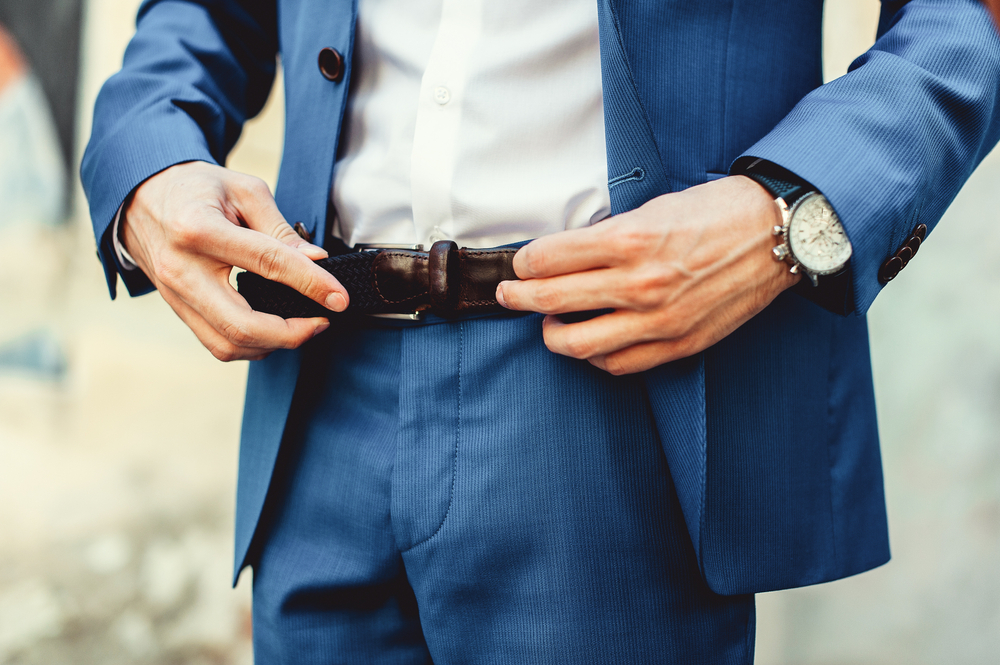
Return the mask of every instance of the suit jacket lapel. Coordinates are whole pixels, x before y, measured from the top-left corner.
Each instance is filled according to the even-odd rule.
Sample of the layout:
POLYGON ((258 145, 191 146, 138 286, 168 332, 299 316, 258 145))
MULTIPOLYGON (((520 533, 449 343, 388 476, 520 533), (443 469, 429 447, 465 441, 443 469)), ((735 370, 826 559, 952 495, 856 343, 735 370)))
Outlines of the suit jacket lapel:
POLYGON ((648 118, 640 100, 631 74, 610 0, 598 0, 598 9, 606 140, 608 157, 608 168, 612 213, 616 214, 636 208, 654 197, 674 190, 665 172, 648 118))
MULTIPOLYGON (((626 56, 611 0, 598 0, 602 71, 610 195, 613 215, 634 209, 652 198, 681 188, 679 184, 671 182, 665 171, 649 120, 637 91, 626 56)), ((645 373, 645 379, 656 424, 689 532, 700 562, 700 537, 704 508, 706 465, 705 375, 703 353, 693 357, 658 367, 645 373)))

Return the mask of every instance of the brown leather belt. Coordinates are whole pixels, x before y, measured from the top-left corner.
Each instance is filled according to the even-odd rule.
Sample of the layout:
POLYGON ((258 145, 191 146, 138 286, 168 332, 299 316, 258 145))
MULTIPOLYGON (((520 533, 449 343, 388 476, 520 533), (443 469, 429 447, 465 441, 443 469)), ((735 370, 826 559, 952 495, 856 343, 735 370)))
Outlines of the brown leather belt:
MULTIPOLYGON (((336 277, 349 293, 349 305, 344 314, 378 315, 399 318, 419 319, 426 311, 447 318, 466 314, 505 311, 495 298, 496 287, 501 281, 517 279, 512 267, 512 259, 518 248, 461 249, 452 241, 438 241, 426 252, 416 249, 370 248, 333 255, 316 263, 336 277)), ((284 318, 337 315, 287 286, 245 271, 237 276, 238 290, 254 310, 278 315, 284 318)))

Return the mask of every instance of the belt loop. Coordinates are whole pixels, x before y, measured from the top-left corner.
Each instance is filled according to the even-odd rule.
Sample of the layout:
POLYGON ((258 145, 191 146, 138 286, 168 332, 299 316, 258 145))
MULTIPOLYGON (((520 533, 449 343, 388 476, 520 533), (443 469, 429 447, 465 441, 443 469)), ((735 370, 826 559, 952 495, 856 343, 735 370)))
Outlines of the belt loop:
POLYGON ((458 246, 454 241, 442 240, 434 243, 430 249, 428 259, 429 281, 429 291, 432 312, 441 317, 454 316, 460 290, 458 283, 460 278, 458 246))

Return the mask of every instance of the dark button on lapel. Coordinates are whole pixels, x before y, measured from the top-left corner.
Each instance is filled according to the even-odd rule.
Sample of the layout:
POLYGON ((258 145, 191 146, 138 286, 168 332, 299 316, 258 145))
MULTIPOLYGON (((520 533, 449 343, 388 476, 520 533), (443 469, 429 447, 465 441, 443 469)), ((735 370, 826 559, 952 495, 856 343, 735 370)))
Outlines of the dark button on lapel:
POLYGON ((922 242, 920 237, 912 236, 906 244, 912 251, 915 256, 922 242))
POLYGON ((902 262, 904 267, 909 261, 913 256, 913 251, 908 245, 904 245, 897 253, 896 255, 902 262))
POLYGON ((340 52, 333 48, 327 47, 320 51, 318 59, 319 68, 322 75, 328 80, 335 82, 339 82, 343 79, 344 73, 344 60, 340 52))
POLYGON ((919 224, 914 228, 913 236, 918 237, 922 242, 926 236, 927 228, 925 224, 919 224))

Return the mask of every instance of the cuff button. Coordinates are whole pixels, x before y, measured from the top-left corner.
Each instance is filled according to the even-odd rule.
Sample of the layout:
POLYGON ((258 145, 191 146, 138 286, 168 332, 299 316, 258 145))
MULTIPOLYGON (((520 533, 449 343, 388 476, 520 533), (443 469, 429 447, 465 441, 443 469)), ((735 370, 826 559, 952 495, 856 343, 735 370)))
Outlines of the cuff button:
POLYGON ((882 265, 878 275, 879 280, 886 283, 895 278, 903 267, 903 261, 897 255, 888 260, 882 265))

